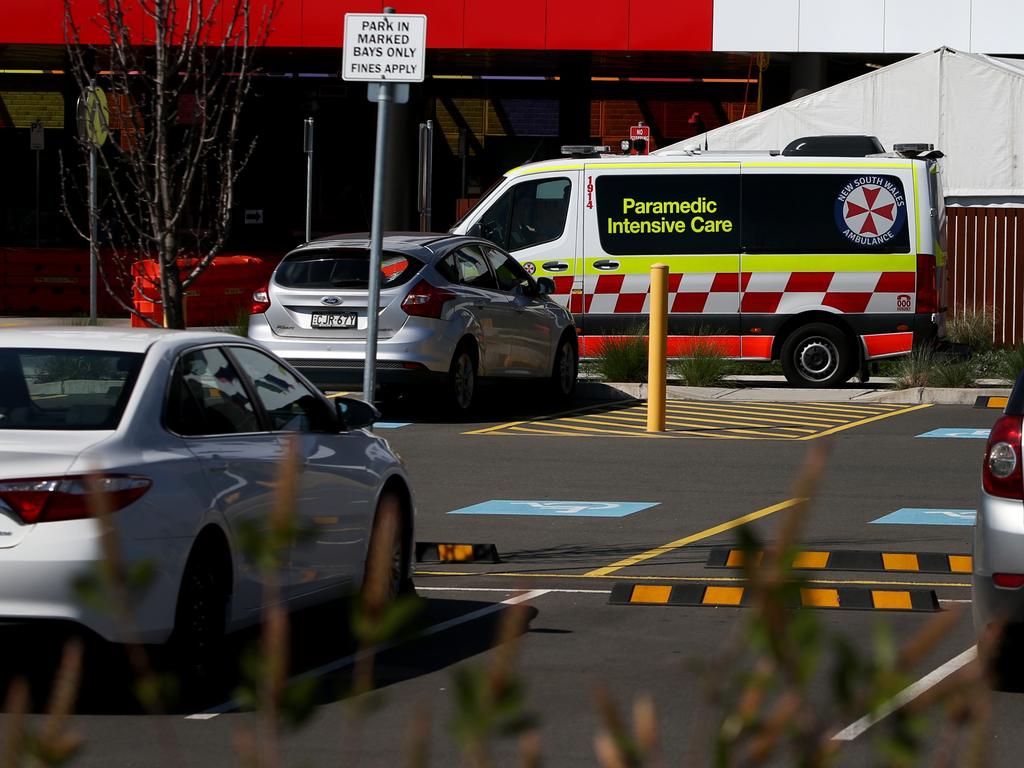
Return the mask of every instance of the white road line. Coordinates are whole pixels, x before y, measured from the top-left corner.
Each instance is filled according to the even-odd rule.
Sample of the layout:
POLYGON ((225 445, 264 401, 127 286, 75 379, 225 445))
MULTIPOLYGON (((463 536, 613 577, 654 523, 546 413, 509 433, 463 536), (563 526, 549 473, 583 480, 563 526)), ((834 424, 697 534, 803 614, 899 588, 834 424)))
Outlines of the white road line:
MULTIPOLYGON (((553 590, 537 589, 520 593, 499 603, 495 603, 461 616, 431 626, 416 635, 414 639, 432 636, 456 626, 476 620, 502 610, 508 606, 517 605, 547 594, 553 590)), ((363 659, 372 657, 408 641, 409 640, 393 641, 371 647, 292 677, 288 682, 292 683, 329 674, 351 665, 363 659)), ((210 708, 204 712, 186 716, 190 720, 209 720, 219 715, 239 709, 243 704, 238 700, 234 699, 210 708)))
MULTIPOLYGON (((488 587, 425 587, 417 585, 416 591, 453 591, 476 592, 504 592, 521 591, 517 589, 488 587)), ((551 593, 578 594, 611 594, 611 590, 585 589, 547 589, 546 592, 551 593)))
POLYGON ((875 711, 856 721, 832 737, 834 741, 852 741, 879 721, 906 705, 977 657, 977 647, 973 646, 934 670, 898 693, 875 711))

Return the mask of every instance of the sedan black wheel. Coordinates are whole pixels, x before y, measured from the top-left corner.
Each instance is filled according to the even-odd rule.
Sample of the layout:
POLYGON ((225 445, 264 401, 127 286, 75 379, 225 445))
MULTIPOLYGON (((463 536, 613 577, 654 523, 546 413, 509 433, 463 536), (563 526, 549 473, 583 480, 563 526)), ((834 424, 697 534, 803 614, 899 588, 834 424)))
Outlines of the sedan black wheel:
POLYGON ((405 520, 399 495, 392 491, 385 491, 378 503, 374 518, 364 571, 362 594, 364 606, 370 615, 378 615, 398 597, 408 586, 405 520))
POLYGON ((188 562, 183 577, 176 610, 175 626, 170 643, 176 669, 181 677, 182 688, 189 699, 201 693, 216 680, 222 667, 228 595, 217 568, 202 553, 194 553, 188 562))
POLYGON ((578 376, 578 359, 575 347, 569 337, 564 337, 560 340, 554 363, 551 381, 551 390, 557 398, 564 400, 570 399, 575 390, 578 376))
POLYGON ((794 386, 820 388, 838 386, 847 380, 852 373, 851 367, 852 353, 849 342, 841 331, 829 324, 816 323, 799 328, 788 337, 782 349, 781 360, 783 370, 788 382, 794 386))

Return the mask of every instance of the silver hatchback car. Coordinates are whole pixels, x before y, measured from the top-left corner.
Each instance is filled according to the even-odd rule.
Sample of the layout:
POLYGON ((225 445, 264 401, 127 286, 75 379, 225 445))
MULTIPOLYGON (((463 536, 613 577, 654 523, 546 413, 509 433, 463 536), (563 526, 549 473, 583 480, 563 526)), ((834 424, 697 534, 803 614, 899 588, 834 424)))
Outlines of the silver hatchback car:
POLYGON ((1022 443, 1022 430, 1024 426, 1024 373, 1017 380, 1003 413, 991 430, 982 467, 982 492, 974 530, 973 579, 972 605, 976 632, 981 640, 987 640, 992 626, 1005 627, 1001 640, 991 650, 997 676, 1012 670, 1007 665, 1020 655, 1020 650, 1012 647, 1024 632, 1024 481, 1022 443))
MULTIPOLYGON (((554 395, 566 399, 574 392, 578 369, 577 334, 571 313, 548 296, 554 288, 550 280, 532 278, 515 259, 489 241, 471 237, 419 233, 389 235, 384 237, 376 380, 383 386, 414 388, 439 384, 450 406, 458 413, 469 411, 476 398, 479 377, 547 380, 554 395)), ((366 235, 341 235, 308 242, 286 255, 267 285, 254 293, 248 335, 271 349, 324 389, 344 389, 361 383, 366 344, 369 262, 369 242, 366 235)))

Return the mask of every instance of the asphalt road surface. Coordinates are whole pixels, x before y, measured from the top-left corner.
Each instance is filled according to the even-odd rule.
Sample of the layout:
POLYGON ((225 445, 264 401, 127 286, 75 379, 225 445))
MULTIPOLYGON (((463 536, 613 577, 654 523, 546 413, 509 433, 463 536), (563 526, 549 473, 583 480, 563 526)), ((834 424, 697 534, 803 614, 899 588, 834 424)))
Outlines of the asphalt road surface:
MULTIPOLYGON (((679 406, 669 438, 647 438, 628 425, 633 417, 623 409, 575 402, 555 415, 528 392, 495 391, 471 424, 444 422, 426 408, 400 405, 385 411, 382 429, 409 467, 418 501, 417 539, 450 554, 466 551, 447 545, 494 544, 501 562, 438 562, 434 556, 417 563, 416 583, 422 602, 418 637, 379 648, 372 664, 377 691, 360 697, 350 694, 359 657, 345 629, 344 608, 334 606, 296 617, 291 674, 316 681, 316 706, 309 720, 283 738, 282 753, 286 765, 412 766, 410 751, 426 751, 425 765, 458 765, 463 759, 455 724, 459 685, 471 672, 491 669, 511 647, 525 685, 524 708, 536 718, 544 765, 596 766, 595 739, 603 724, 599 703, 604 690, 630 725, 635 700, 648 695, 654 703, 664 764, 709 765, 722 713, 709 691, 743 669, 731 652, 742 647, 753 608, 743 602, 744 570, 707 567, 712 549, 736 546, 741 524, 763 542, 773 542, 804 489, 793 485, 811 451, 824 451, 826 459, 799 539, 802 551, 953 554, 947 573, 898 570, 907 560, 889 559, 889 570, 801 570, 817 601, 851 603, 847 590, 859 591, 857 599, 901 606, 912 591, 939 599, 940 612, 804 608, 830 645, 838 638, 861 654, 872 653, 887 635, 900 647, 942 615, 951 621, 894 692, 916 682, 907 698, 922 702, 938 679, 963 667, 975 642, 969 612, 969 573, 958 572, 971 549, 969 518, 977 503, 983 436, 998 412, 957 406, 875 408, 844 404, 745 407, 731 402, 697 412, 679 406), (662 604, 683 595, 716 605, 662 604), (426 747, 410 747, 416 728, 425 729, 426 747), (952 430, 952 437, 919 438, 936 429, 952 430), (874 522, 902 509, 902 523, 874 522), (628 603, 611 603, 613 589, 628 603), (503 632, 517 640, 498 643, 503 632)), ((195 709, 154 716, 142 713, 130 694, 129 673, 105 662, 102 649, 92 661, 71 727, 85 739, 75 766, 218 766, 241 763, 236 751, 239 732, 260 722, 233 697, 231 682, 195 709)), ((1023 746, 1024 693, 993 692, 987 745, 990 765, 1017 766, 1023 746)), ((833 713, 827 722, 842 730, 838 765, 881 764, 879 745, 895 715, 871 725, 865 709, 833 713)), ((10 635, 1 665, 4 679, 28 670, 42 691, 54 660, 45 644, 16 651, 10 635)), ((832 662, 828 654, 809 676, 809 689, 824 716, 834 709, 832 662)), ((949 750, 946 711, 924 715, 924 754, 949 750)), ((496 765, 520 765, 520 743, 501 736, 490 743, 496 765)), ((235 638, 239 648, 255 638, 235 638)))

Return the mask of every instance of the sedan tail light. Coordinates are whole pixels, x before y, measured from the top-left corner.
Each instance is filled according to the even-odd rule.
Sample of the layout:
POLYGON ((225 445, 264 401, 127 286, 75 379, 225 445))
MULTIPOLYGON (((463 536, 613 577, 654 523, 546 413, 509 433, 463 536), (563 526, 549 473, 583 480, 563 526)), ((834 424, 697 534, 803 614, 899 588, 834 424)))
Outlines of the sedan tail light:
POLYGON ((440 319, 443 306, 446 302, 456 298, 456 294, 448 290, 434 286, 422 278, 410 291, 402 303, 402 308, 408 315, 440 319))
POLYGON ((122 475, 96 475, 6 480, 0 481, 0 501, 12 510, 27 524, 89 518, 97 507, 109 513, 118 511, 140 498, 151 487, 151 480, 145 477, 122 475))
POLYGON ((252 302, 250 310, 250 314, 260 314, 264 313, 270 308, 271 304, 268 291, 268 284, 265 284, 252 293, 252 302))
POLYGON ((1022 416, 1004 415, 996 422, 989 436, 984 459, 982 479, 985 492, 994 496, 1015 499, 1024 499, 1024 473, 1022 473, 1021 457, 1022 441, 1022 416))

